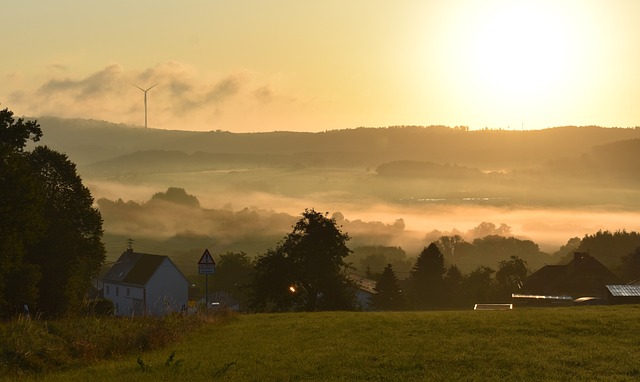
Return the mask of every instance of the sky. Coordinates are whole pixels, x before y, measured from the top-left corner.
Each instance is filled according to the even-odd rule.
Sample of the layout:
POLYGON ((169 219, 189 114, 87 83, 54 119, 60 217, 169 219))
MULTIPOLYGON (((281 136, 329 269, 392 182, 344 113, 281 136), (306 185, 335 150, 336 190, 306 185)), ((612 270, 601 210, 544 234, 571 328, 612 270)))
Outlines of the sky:
POLYGON ((0 27, 4 53, 0 63, 0 104, 22 117, 52 116, 103 120, 145 127, 144 89, 154 86, 147 94, 148 127, 158 129, 247 132, 278 131, 320 131, 368 126, 421 125, 467 126, 472 129, 538 129, 565 125, 619 127, 640 127, 640 0, 400 0, 327 0, 320 2, 297 0, 184 0, 180 1, 148 0, 81 1, 77 0, 22 0, 3 3, 0 27))

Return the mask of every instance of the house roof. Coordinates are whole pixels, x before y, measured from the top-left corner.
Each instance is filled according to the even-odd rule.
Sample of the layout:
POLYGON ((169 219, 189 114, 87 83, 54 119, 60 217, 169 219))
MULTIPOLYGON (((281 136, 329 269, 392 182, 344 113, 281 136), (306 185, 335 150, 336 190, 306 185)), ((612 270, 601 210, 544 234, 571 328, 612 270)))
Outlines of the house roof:
POLYGON ((635 284, 631 285, 605 285, 611 295, 615 297, 640 297, 640 285, 635 284))
POLYGON ((166 256, 155 255, 135 252, 128 250, 121 255, 104 277, 102 280, 137 285, 145 285, 158 268, 166 259, 173 264, 170 259, 166 256))
POLYGON ((368 293, 374 294, 376 293, 375 288, 376 282, 373 280, 366 278, 354 273, 350 273, 349 276, 352 281, 354 281, 359 289, 368 293))
POLYGON ((598 294, 601 289, 604 293, 604 286, 608 284, 615 284, 619 282, 618 278, 612 272, 596 259, 585 253, 579 253, 577 252, 569 263, 565 265, 549 265, 545 266, 530 276, 523 286, 522 292, 527 294, 546 295, 579 295, 577 296, 598 294))

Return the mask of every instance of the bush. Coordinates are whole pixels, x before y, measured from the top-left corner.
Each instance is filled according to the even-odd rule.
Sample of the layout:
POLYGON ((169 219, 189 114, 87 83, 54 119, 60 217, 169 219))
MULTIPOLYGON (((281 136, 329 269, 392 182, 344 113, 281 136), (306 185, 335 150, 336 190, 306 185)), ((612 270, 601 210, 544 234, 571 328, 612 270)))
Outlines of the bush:
POLYGON ((203 314, 186 315, 174 314, 163 317, 146 317, 126 318, 99 316, 91 316, 48 321, 21 316, 17 319, 0 324, 0 376, 11 373, 17 375, 52 371, 85 364, 91 361, 138 353, 161 348, 182 338, 205 324, 223 324, 236 317, 236 313, 226 310, 219 310, 203 314))

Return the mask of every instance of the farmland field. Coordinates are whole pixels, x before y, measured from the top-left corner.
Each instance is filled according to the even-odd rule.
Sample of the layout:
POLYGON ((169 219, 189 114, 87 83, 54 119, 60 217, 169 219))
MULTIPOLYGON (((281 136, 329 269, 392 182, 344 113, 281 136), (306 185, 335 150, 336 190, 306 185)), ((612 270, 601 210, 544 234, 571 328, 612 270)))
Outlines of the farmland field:
POLYGON ((228 324, 208 326, 197 330, 184 340, 157 351, 100 362, 76 369, 40 376, 33 380, 54 381, 82 380, 101 381, 215 380, 220 381, 363 381, 493 381, 498 380, 521 381, 623 381, 640 379, 640 306, 600 306, 590 307, 515 309, 511 311, 388 312, 382 313, 334 312, 242 315, 228 324))

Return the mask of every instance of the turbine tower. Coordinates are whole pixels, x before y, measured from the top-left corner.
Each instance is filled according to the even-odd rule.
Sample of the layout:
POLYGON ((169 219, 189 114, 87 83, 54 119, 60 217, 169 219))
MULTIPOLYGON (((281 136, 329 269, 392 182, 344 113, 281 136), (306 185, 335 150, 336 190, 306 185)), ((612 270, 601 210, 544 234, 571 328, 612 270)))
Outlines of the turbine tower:
POLYGON ((144 101, 145 121, 145 128, 147 128, 147 92, 153 88, 154 87, 158 85, 159 84, 156 84, 146 89, 144 89, 134 84, 133 85, 144 93, 144 101))

